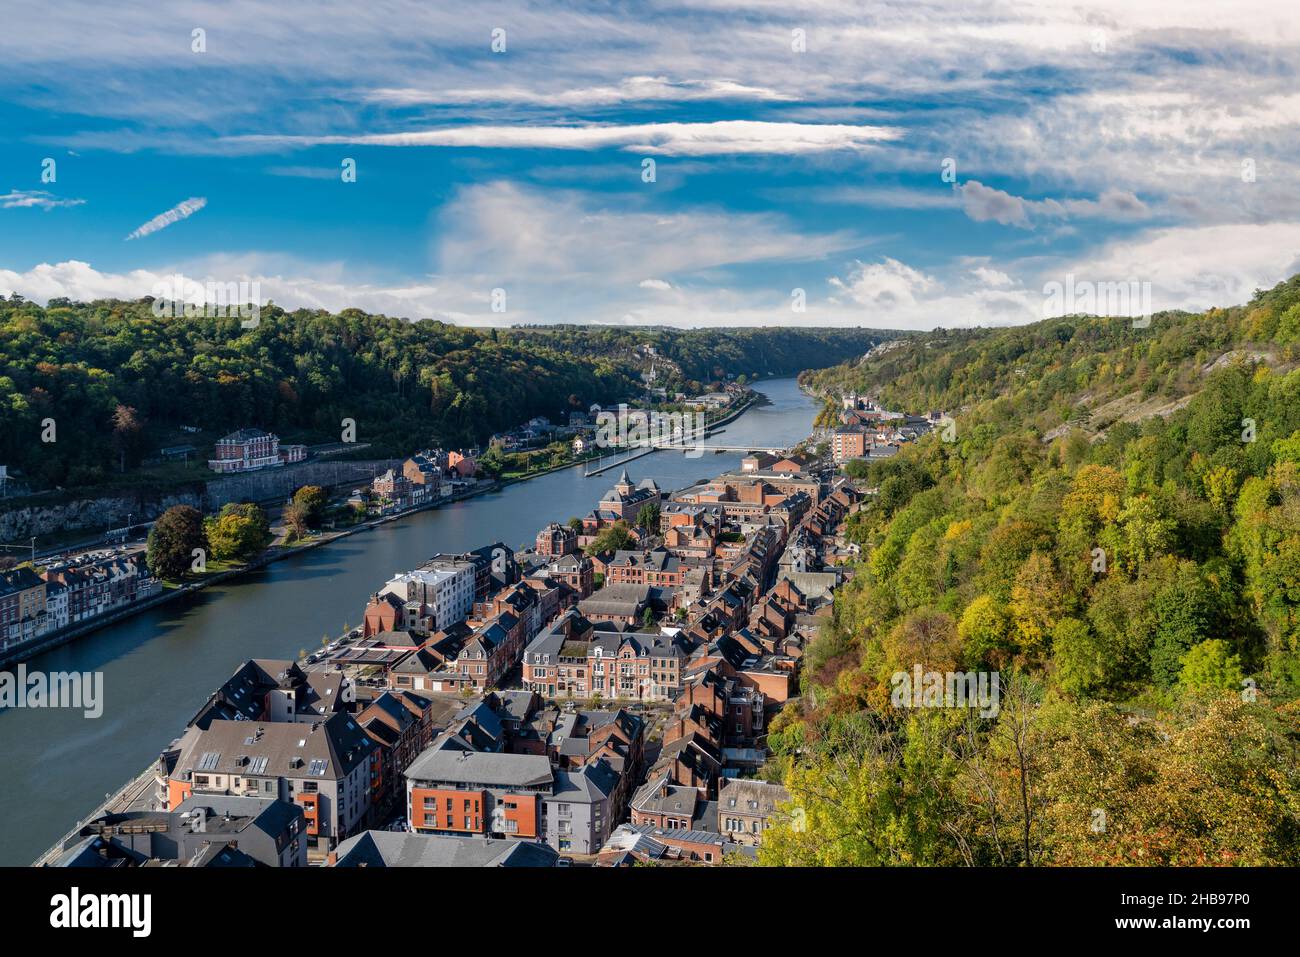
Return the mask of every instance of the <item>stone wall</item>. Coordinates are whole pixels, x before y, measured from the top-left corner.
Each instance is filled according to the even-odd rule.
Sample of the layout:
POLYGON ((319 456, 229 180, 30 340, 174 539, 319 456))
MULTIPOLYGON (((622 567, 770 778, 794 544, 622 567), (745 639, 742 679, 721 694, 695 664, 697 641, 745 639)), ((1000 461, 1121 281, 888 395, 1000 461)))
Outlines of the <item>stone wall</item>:
POLYGON ((313 484, 331 487, 361 487, 369 485, 372 474, 379 474, 391 467, 400 467, 401 460, 374 460, 357 462, 310 462, 241 475, 228 476, 164 490, 154 489, 126 490, 93 497, 69 500, 52 496, 49 505, 27 499, 21 507, 8 507, 0 500, 0 541, 18 543, 31 538, 63 532, 85 531, 88 536, 93 532, 126 526, 128 520, 137 523, 152 521, 173 505, 189 505, 212 513, 228 502, 250 499, 261 502, 281 501, 302 485, 313 484))

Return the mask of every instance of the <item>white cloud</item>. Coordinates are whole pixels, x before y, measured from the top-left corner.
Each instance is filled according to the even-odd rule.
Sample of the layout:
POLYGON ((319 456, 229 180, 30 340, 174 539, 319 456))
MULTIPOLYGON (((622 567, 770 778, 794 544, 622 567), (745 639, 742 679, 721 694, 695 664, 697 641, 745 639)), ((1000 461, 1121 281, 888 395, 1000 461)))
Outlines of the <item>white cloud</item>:
POLYGON ((163 270, 136 269, 126 273, 103 272, 82 261, 71 260, 53 264, 43 263, 23 272, 0 269, 0 291, 7 295, 14 292, 41 303, 60 296, 83 302, 102 298, 135 299, 158 294, 161 288, 174 289, 173 278, 178 273, 199 284, 214 283, 225 284, 245 282, 255 284, 262 304, 269 300, 288 309, 323 309, 336 312, 349 306, 377 313, 415 318, 442 318, 448 321, 466 321, 471 316, 450 308, 438 285, 430 283, 371 283, 343 278, 354 273, 338 264, 296 264, 303 271, 297 275, 278 274, 261 267, 272 265, 277 257, 247 256, 217 256, 163 270))
POLYGON ((858 262, 848 279, 831 278, 831 285, 853 301, 866 307, 890 309, 900 306, 914 305, 917 297, 937 288, 937 283, 933 278, 892 258, 885 258, 882 262, 867 264, 858 262))
POLYGON ((1004 287, 1014 285, 1014 280, 1006 273, 996 269, 980 266, 971 270, 971 274, 984 285, 996 287, 1004 287))
POLYGON ((1091 253, 1082 254, 1043 272, 1045 278, 1063 282, 1071 274, 1077 281, 1151 283, 1152 308, 1197 310, 1246 302, 1257 288, 1268 288, 1300 270, 1300 222, 1175 227, 1151 231, 1138 236, 1112 242, 1091 253))
POLYGON ((126 237, 127 241, 144 237, 159 231, 179 221, 186 219, 206 206, 207 202, 206 198, 200 197, 192 197, 181 202, 171 209, 154 217, 134 230, 126 237))
POLYGON ((664 76, 637 76, 625 78, 616 84, 561 89, 545 92, 531 88, 507 86, 466 89, 430 90, 405 87, 377 89, 365 97, 368 101, 398 106, 431 105, 457 105, 489 103, 522 104, 547 107, 580 107, 603 106, 640 102, 665 101, 673 102, 734 100, 787 101, 794 98, 763 87, 753 86, 724 79, 673 81, 664 76))
POLYGON ((612 206, 578 192, 523 188, 511 182, 494 182, 462 189, 443 209, 436 253, 440 275, 481 278, 491 286, 571 282, 593 291, 614 284, 638 283, 647 276, 678 275, 749 263, 810 261, 864 244, 865 238, 849 232, 811 233, 800 231, 781 215, 770 213, 737 213, 711 209, 661 211, 651 207, 630 207, 625 199, 612 206))
POLYGON ((984 184, 972 179, 958 187, 962 208, 968 217, 978 222, 993 221, 1026 229, 1034 227, 1034 219, 1064 219, 1070 217, 1118 219, 1136 219, 1150 216, 1150 210, 1144 202, 1131 192, 1117 189, 1106 189, 1097 200, 1077 199, 1058 199, 1030 200, 984 184))
POLYGON ((249 135, 230 137, 225 141, 235 146, 265 150, 333 144, 403 147, 455 147, 577 150, 617 149, 659 155, 708 156, 741 154, 795 155, 838 150, 865 150, 902 137, 902 130, 883 126, 730 120, 694 123, 675 122, 622 125, 587 124, 568 126, 521 125, 513 126, 475 124, 409 132, 347 135, 249 135))
POLYGON ((663 279, 643 279, 638 285, 641 288, 662 291, 669 290, 673 288, 671 284, 663 279))
POLYGON ((47 191, 41 190, 28 191, 24 190, 12 190, 6 194, 0 194, 0 208, 39 208, 47 211, 56 208, 77 206, 85 203, 85 199, 60 199, 47 191))

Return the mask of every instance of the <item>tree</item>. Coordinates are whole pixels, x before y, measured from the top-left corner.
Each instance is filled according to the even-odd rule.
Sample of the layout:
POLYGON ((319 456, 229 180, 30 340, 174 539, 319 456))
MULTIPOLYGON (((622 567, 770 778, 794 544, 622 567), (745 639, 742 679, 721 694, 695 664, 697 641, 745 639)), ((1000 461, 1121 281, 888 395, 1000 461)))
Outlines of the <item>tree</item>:
POLYGON ((1242 687, 1243 675, 1238 656, 1233 654, 1227 641, 1220 639, 1211 639, 1200 643, 1191 648, 1184 657, 1179 683, 1185 689, 1197 691, 1228 690, 1238 690, 1242 687))
POLYGON ((244 560, 262 551, 271 541, 268 519, 262 509, 253 503, 241 504, 230 503, 224 506, 218 516, 204 522, 213 557, 219 560, 244 560))
POLYGON ((119 470, 124 472, 128 464, 137 465, 145 443, 144 425, 135 408, 118 403, 115 408, 112 418, 112 440, 114 449, 119 453, 119 470))
POLYGON ((1106 674, 1098 641, 1085 622, 1071 617, 1066 617, 1057 622, 1053 628, 1052 637, 1054 676, 1057 686, 1069 695, 1081 697, 1090 695, 1102 687, 1106 674))
POLYGON ((986 664, 999 668, 1007 664, 1010 657, 1010 624, 1005 609, 991 596, 982 594, 976 597, 966 608, 958 625, 958 634, 962 641, 968 661, 986 664))
POLYGON ((644 612, 642 620, 642 624, 645 629, 651 629, 655 623, 655 617, 653 609, 647 607, 644 612))
POLYGON ((168 509, 156 520, 147 538, 146 563, 151 572, 159 578, 171 581, 179 580, 187 575, 193 566, 195 549, 202 549, 205 555, 209 548, 202 514, 192 506, 178 505, 168 509))
POLYGON ((567 523, 568 527, 578 534, 582 534, 584 526, 582 520, 576 516, 570 518, 567 523))
POLYGON ((636 522, 637 526, 653 532, 657 531, 659 527, 660 515, 660 506, 656 503, 651 502, 643 505, 639 510, 636 522))
POLYGON ((318 528, 323 518, 325 510, 328 504, 328 495, 324 489, 319 486, 307 485, 298 489, 294 494, 292 503, 302 508, 306 522, 312 528, 318 528))
POLYGON ((592 555, 603 554, 610 551, 626 550, 634 543, 627 523, 621 520, 600 531, 586 547, 587 554, 592 555))
POLYGON ((296 541, 305 537, 311 529, 306 508, 298 503, 294 503, 285 507, 281 517, 287 531, 289 540, 296 541))
POLYGON ((1037 658, 1045 655, 1047 638, 1056 623, 1062 615, 1065 604, 1064 591, 1058 579, 1051 557, 1043 552, 1033 551, 1017 574, 1011 590, 1009 609, 1015 626, 1017 642, 1023 651, 1037 658))

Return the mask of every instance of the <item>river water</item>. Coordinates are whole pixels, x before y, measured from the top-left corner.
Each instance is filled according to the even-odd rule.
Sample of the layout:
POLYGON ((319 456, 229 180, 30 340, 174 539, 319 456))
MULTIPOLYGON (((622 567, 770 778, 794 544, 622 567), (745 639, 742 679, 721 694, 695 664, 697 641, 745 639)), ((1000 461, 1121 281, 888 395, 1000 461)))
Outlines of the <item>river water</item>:
MULTIPOLYGON (((422 512, 284 560, 224 584, 205 589, 92 634, 27 662, 28 671, 98 671, 103 673, 103 715, 93 720, 71 709, 10 709, 0 713, 0 865, 27 865, 103 799, 151 761, 176 736, 212 690, 248 658, 291 658, 360 622, 367 597, 396 572, 413 568, 436 552, 458 552, 499 540, 516 547, 530 542, 545 523, 587 513, 618 477, 617 468, 590 479, 573 467, 442 508, 422 512)), ((789 446, 809 435, 818 406, 798 389, 794 379, 773 379, 756 385, 767 401, 746 412, 710 441, 729 446, 789 446)), ((634 482, 650 476, 667 491, 739 466, 742 453, 708 453, 692 459, 676 451, 659 451, 633 461, 627 468, 634 482)))

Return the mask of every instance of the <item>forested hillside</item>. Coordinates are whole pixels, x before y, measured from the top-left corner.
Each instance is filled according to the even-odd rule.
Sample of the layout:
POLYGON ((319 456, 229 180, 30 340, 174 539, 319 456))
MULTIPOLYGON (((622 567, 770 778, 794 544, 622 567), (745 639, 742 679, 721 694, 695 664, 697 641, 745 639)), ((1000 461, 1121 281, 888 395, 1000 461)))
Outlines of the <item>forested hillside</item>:
POLYGON ((1300 277, 1237 307, 1198 315, 1163 314, 1141 329, 1125 319, 1067 318, 1015 329, 929 333, 870 358, 805 377, 815 388, 876 392, 888 408, 948 410, 956 419, 953 442, 937 432, 870 469, 866 483, 880 491, 850 523, 850 536, 864 547, 854 580, 837 592, 834 617, 805 655, 803 700, 780 715, 770 737, 775 767, 795 797, 791 817, 765 837, 760 859, 769 864, 1300 864, 1300 448, 1300 277), (892 677, 920 665, 925 672, 998 672, 1001 710, 987 719, 968 708, 898 707, 891 696, 892 677))
POLYGON ((300 441, 338 441, 342 418, 354 419, 358 441, 368 443, 373 454, 405 454, 423 443, 471 444, 537 415, 557 416, 634 396, 653 359, 647 345, 671 360, 656 365, 656 385, 692 391, 728 375, 791 374, 809 365, 836 363, 867 351, 880 335, 868 330, 793 330, 743 329, 694 332, 566 327, 555 329, 475 329, 428 321, 413 322, 349 310, 338 313, 263 307, 257 328, 242 329, 238 318, 155 318, 149 300, 82 303, 54 300, 45 309, 16 296, 0 301, 0 462, 24 473, 34 487, 92 484, 166 443, 165 430, 184 424, 219 433, 251 424, 300 441), (41 442, 43 421, 55 422, 57 442, 41 442))

